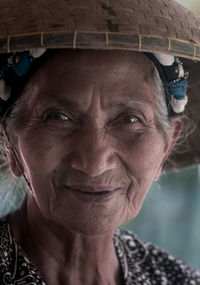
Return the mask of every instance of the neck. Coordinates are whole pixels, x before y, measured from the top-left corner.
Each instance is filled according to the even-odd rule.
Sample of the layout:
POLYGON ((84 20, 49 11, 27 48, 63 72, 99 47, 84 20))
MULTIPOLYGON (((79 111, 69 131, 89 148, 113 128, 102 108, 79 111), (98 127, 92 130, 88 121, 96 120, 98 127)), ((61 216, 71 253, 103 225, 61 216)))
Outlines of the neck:
POLYGON ((114 284, 120 284, 120 275, 119 264, 113 243, 113 231, 98 235, 86 235, 74 232, 73 231, 46 219, 42 216, 39 210, 29 204, 27 208, 28 200, 26 198, 21 208, 10 217, 10 223, 14 234, 17 241, 28 255, 44 277, 48 284, 114 284))

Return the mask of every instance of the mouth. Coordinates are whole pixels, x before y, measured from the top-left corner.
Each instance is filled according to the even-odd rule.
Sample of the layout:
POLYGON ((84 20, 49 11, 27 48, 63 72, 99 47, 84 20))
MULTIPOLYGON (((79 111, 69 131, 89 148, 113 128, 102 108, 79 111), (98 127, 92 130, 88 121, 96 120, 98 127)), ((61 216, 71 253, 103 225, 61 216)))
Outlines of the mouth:
POLYGON ((67 189, 72 196, 76 198, 85 202, 95 204, 104 203, 110 201, 118 191, 121 188, 117 187, 104 186, 94 187, 72 186, 71 185, 67 187, 67 189))

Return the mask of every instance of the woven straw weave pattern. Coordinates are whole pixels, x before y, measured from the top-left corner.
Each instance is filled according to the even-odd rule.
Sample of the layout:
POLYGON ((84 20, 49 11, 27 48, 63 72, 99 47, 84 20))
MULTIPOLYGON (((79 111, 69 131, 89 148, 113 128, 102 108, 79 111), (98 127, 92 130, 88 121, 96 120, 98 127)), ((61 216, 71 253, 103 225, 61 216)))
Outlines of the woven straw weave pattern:
POLYGON ((0 37, 6 37, 10 35, 39 32, 60 31, 67 31, 72 32, 76 30, 89 31, 103 31, 127 33, 136 33, 154 35, 168 36, 194 42, 200 44, 200 19, 196 18, 193 14, 186 9, 175 2, 168 0, 25 0, 0 0, 0 37))

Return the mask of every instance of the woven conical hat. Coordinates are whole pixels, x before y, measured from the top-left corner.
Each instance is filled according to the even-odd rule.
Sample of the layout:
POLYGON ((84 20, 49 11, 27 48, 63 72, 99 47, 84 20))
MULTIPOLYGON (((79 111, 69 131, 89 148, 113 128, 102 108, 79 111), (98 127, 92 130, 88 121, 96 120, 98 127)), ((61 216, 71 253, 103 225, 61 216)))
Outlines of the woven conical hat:
POLYGON ((1 53, 38 47, 45 47, 50 48, 55 47, 105 49, 119 49, 145 51, 154 51, 166 52, 194 59, 200 59, 200 19, 196 18, 191 12, 177 3, 169 0, 71 0, 0 0, 0 51, 1 53))
MULTIPOLYGON (((27 49, 43 47, 46 48, 103 49, 101 50, 111 49, 130 50, 144 52, 159 52, 168 53, 190 59, 187 64, 191 72, 191 80, 195 80, 195 88, 190 88, 189 93, 189 108, 198 124, 200 121, 199 111, 200 101, 197 90, 200 90, 198 86, 200 66, 196 61, 200 61, 200 19, 181 5, 171 0, 0 0, 0 53, 20 51, 27 49), (196 70, 195 77, 192 74, 196 70)), ((200 162, 200 149, 199 144, 200 134, 197 127, 191 138, 187 147, 182 153, 174 156, 177 166, 185 166, 200 162)), ((194 87, 194 83, 190 86, 194 87)))

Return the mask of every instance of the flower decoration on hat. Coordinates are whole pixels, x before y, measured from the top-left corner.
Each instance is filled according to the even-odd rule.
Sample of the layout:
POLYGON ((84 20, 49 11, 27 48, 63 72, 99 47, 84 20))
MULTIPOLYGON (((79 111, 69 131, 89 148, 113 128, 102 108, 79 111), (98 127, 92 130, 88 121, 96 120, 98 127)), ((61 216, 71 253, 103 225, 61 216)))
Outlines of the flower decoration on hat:
POLYGON ((157 69, 159 74, 162 81, 166 96, 166 100, 169 111, 169 115, 173 114, 179 114, 183 113, 188 102, 187 89, 188 82, 187 77, 188 79, 188 73, 184 71, 183 65, 178 57, 166 54, 158 53, 151 54, 147 53, 146 55, 152 60, 157 69))
POLYGON ((22 52, 13 53, 9 54, 3 56, 3 58, 0 62, 0 114, 4 111, 4 107, 9 99, 11 95, 11 88, 9 85, 8 81, 13 80, 10 78, 14 76, 20 78, 24 76, 31 68, 33 62, 40 57, 46 52, 46 49, 42 48, 38 49, 34 49, 22 52))

